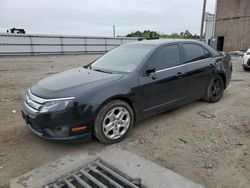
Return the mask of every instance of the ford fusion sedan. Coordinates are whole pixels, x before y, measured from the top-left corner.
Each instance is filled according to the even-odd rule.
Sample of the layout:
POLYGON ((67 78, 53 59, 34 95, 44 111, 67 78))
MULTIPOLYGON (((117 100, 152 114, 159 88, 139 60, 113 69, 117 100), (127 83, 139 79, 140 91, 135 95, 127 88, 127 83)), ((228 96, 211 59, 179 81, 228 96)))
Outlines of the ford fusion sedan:
POLYGON ((243 60, 243 69, 246 70, 250 70, 250 47, 244 55, 243 60))
POLYGON ((87 66, 77 68, 51 76, 39 82, 28 90, 22 111, 22 115, 31 131, 37 135, 46 139, 61 140, 87 139, 96 138, 106 144, 110 144, 118 142, 125 138, 130 130, 136 122, 145 118, 177 107, 193 101, 203 99, 209 102, 214 103, 220 100, 231 79, 232 67, 231 58, 227 54, 219 53, 205 44, 197 41, 189 40, 153 40, 130 43, 123 45, 112 50, 87 66))

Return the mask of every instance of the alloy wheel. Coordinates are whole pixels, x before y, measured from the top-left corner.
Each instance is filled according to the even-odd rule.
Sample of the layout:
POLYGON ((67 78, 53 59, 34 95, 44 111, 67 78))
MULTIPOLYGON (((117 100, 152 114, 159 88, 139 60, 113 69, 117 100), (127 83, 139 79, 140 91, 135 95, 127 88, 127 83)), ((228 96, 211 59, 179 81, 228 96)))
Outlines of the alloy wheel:
POLYGON ((223 91, 222 86, 219 79, 215 79, 212 84, 211 88, 212 92, 212 97, 215 98, 219 97, 221 95, 222 91, 223 91))
POLYGON ((116 107, 112 109, 106 114, 106 115, 103 120, 103 129, 104 135, 108 138, 113 140, 122 137, 127 131, 130 125, 130 123, 131 119, 130 114, 126 108, 122 107, 116 107))

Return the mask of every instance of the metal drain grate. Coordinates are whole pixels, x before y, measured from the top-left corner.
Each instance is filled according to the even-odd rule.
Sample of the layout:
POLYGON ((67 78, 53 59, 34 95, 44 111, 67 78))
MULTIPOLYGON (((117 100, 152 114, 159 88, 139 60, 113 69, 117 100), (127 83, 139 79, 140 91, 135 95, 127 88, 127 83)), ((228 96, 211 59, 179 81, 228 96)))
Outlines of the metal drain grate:
POLYGON ((59 179, 53 183, 50 184, 45 186, 45 188, 146 188, 145 186, 141 184, 141 180, 139 179, 134 179, 112 166, 106 162, 100 159, 97 159, 97 160, 78 170, 64 177, 59 179))

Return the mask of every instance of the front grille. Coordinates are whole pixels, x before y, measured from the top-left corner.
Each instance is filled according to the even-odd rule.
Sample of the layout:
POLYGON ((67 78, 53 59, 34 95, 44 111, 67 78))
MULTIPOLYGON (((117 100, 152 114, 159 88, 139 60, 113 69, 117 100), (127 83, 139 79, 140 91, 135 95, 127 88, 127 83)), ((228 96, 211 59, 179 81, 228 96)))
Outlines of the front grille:
POLYGON ((92 163, 89 164, 85 167, 57 180, 55 182, 45 186, 47 188, 56 188, 54 187, 61 188, 92 188, 90 187, 97 188, 146 188, 145 186, 141 184, 141 180, 139 179, 134 179, 112 166, 106 162, 100 159, 98 159, 92 163))
POLYGON ((38 111, 42 105, 41 100, 42 102, 42 98, 40 101, 36 99, 39 99, 29 91, 27 92, 29 93, 27 93, 25 101, 28 106, 38 111))

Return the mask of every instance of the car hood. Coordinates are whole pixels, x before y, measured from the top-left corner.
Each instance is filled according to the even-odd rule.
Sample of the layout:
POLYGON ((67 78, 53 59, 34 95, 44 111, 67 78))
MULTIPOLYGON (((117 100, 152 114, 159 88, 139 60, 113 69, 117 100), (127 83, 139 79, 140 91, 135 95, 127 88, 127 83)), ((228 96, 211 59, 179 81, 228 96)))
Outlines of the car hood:
POLYGON ((81 67, 82 68, 78 68, 66 71, 49 77, 40 81, 35 85, 31 88, 31 92, 35 95, 42 98, 49 99, 57 98, 72 97, 76 97, 97 87, 99 87, 111 82, 119 79, 122 78, 123 74, 114 74, 104 73, 86 69, 81 67))

